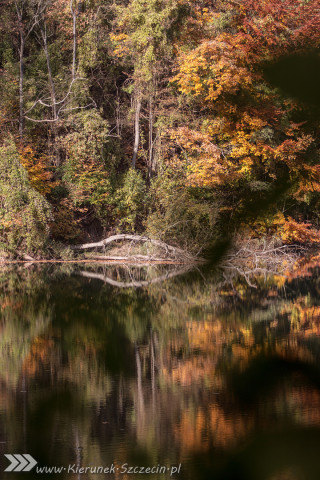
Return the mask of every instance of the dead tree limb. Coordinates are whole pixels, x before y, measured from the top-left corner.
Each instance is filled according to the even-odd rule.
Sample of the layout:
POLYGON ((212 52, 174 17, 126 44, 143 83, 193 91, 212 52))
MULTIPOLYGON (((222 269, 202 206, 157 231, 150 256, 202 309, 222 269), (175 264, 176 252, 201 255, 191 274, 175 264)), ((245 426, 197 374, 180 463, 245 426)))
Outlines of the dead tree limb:
MULTIPOLYGON (((195 258, 187 252, 181 249, 167 244, 159 240, 151 239, 145 236, 124 234, 117 234, 119 235, 114 235, 107 238, 98 242, 89 243, 78 245, 73 247, 73 249, 78 250, 83 250, 97 248, 103 248, 112 243, 118 241, 130 241, 148 243, 164 250, 166 254, 166 259, 174 257, 176 259, 178 258, 182 260, 183 259, 190 262, 195 260, 195 258)), ((125 259, 129 259, 135 255, 125 257, 125 259)), ((148 256, 151 261, 153 258, 152 256, 148 256)))
POLYGON ((257 276, 279 275, 284 275, 286 271, 291 270, 298 259, 305 250, 301 245, 277 245, 272 237, 269 241, 264 241, 263 244, 256 239, 238 240, 232 251, 226 256, 221 266, 227 272, 228 280, 232 279, 234 275, 243 276, 250 287, 257 288, 257 286, 250 281, 257 276))

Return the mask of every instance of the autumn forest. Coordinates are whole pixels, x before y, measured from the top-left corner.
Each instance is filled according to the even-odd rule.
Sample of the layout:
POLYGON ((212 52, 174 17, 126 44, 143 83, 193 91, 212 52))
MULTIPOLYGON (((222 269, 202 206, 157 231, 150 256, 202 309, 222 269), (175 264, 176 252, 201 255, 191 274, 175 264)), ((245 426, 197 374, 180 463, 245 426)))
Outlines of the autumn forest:
POLYGON ((99 240, 115 234, 145 235, 194 253, 217 241, 228 232, 237 232, 249 239, 273 238, 282 245, 319 243, 320 184, 319 139, 320 10, 318 0, 218 0, 214 2, 185 0, 1 0, 0 37, 0 253, 9 256, 28 254, 39 258, 58 257, 70 245, 99 240))

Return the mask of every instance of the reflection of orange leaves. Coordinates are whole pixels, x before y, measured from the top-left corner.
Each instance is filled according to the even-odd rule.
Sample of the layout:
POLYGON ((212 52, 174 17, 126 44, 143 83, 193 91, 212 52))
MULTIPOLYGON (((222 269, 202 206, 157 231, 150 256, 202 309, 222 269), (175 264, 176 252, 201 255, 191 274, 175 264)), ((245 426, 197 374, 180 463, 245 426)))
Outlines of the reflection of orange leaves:
MULTIPOLYGON (((278 342, 275 346, 274 351, 274 355, 281 357, 288 361, 294 362, 301 361, 308 363, 310 363, 314 361, 313 355, 307 347, 301 345, 296 335, 292 335, 289 339, 278 342)), ((290 314, 292 310, 292 304, 290 307, 290 314)), ((284 309, 283 313, 286 311, 284 309)))
POLYGON ((290 396, 291 403, 291 407, 300 412, 299 418, 301 422, 307 425, 320 425, 320 395, 319 391, 310 388, 302 387, 297 387, 292 390, 287 391, 285 395, 290 396))
POLYGON ((207 450, 208 446, 208 436, 204 434, 206 434, 206 420, 204 412, 200 409, 196 413, 191 410, 187 410, 183 411, 182 417, 178 425, 175 429, 175 435, 180 445, 182 450, 203 451, 207 450))
MULTIPOLYGON (((274 275, 273 278, 273 280, 278 289, 282 288, 285 284, 287 280, 287 276, 285 275, 274 275)), ((276 291, 270 291, 268 294, 269 297, 274 297, 278 296, 278 292, 276 291)))
MULTIPOLYGON (((214 384, 216 388, 221 388, 222 384, 222 378, 216 368, 218 359, 220 356, 225 345, 230 345, 233 356, 233 360, 243 367, 246 365, 249 359, 260 351, 259 347, 255 346, 254 337, 250 328, 243 327, 239 329, 232 330, 224 328, 223 324, 218 321, 190 321, 186 324, 188 336, 188 348, 191 352, 198 351, 197 355, 193 355, 189 356, 188 354, 171 365, 168 363, 162 370, 162 376, 172 383, 178 383, 186 387, 198 383, 214 384)), ((182 347, 171 343, 171 355, 173 350, 178 350, 182 347)))
POLYGON ((235 414, 231 418, 224 412, 222 408, 215 404, 210 406, 209 415, 209 422, 211 433, 215 440, 215 444, 224 447, 237 443, 239 439, 245 437, 253 425, 253 419, 247 416, 245 417, 235 414))
POLYGON ((17 301, 12 297, 7 295, 6 294, 2 300, 0 300, 0 308, 2 311, 6 309, 9 309, 13 311, 16 311, 22 308, 23 304, 21 301, 17 301))
MULTIPOLYGON (((213 445, 222 448, 230 448, 248 435, 254 426, 255 420, 250 414, 245 417, 233 410, 232 415, 225 410, 218 402, 206 402, 206 405, 189 406, 183 410, 174 428, 174 435, 183 453, 187 453, 191 451, 205 452, 213 445)), ((269 401, 275 401, 275 405, 284 405, 295 412, 297 409, 303 413, 296 420, 305 424, 320 421, 319 410, 319 393, 310 390, 293 388, 289 383, 280 385, 279 389, 275 389, 269 401), (311 412, 307 407, 310 405, 315 405, 311 412)), ((312 355, 307 348, 302 348, 297 338, 283 340, 276 344, 273 353, 277 356, 293 362, 299 361, 312 362, 312 355)), ((244 353, 247 349, 248 360, 252 361, 256 352, 249 348, 242 348, 238 345, 233 345, 232 350, 235 355, 233 365, 239 366, 239 356, 245 357, 244 353)), ((245 335, 252 337, 251 328, 241 331, 245 335)), ((195 345, 203 346, 203 340, 200 335, 200 341, 195 340, 195 345)), ((221 349, 217 348, 217 354, 221 359, 221 349)), ((223 335, 223 330, 220 330, 220 335, 223 335)), ((190 386, 195 384, 189 383, 190 386)))
POLYGON ((288 272, 287 276, 288 282, 289 282, 296 278, 311 277, 313 274, 313 269, 320 267, 320 253, 315 255, 314 255, 310 258, 303 258, 296 262, 294 269, 289 272, 288 272))
POLYGON ((190 348, 199 349, 207 353, 215 351, 216 345, 220 343, 218 339, 221 335, 222 331, 220 322, 212 322, 206 321, 202 322, 187 322, 188 339, 190 348))
POLYGON ((292 330, 297 332, 301 332, 305 336, 315 335, 320 336, 320 306, 314 305, 309 305, 309 296, 305 297, 301 297, 293 302, 291 316, 291 322, 292 330))
POLYGON ((227 447, 238 442, 240 438, 244 437, 252 427, 253 423, 252 419, 235 414, 229 417, 219 405, 215 404, 210 404, 206 410, 199 408, 198 410, 188 409, 183 411, 182 417, 175 429, 175 436, 183 451, 207 451, 212 440, 216 446, 223 447, 227 447))
POLYGON ((242 359, 246 360, 248 356, 248 353, 247 348, 239 344, 233 344, 232 347, 232 354, 237 360, 241 362, 242 359))
POLYGON ((223 337, 223 332, 221 332, 221 326, 219 322, 192 322, 187 322, 188 344, 188 351, 199 351, 198 355, 193 355, 189 356, 187 352, 183 358, 172 361, 172 352, 180 350, 182 345, 180 339, 177 343, 174 338, 170 342, 170 350, 167 359, 166 364, 162 369, 161 374, 169 383, 179 383, 185 387, 204 382, 214 384, 217 389, 221 386, 221 377, 216 375, 216 359, 221 347, 218 346, 218 339, 223 337))
POLYGON ((10 307, 12 304, 12 300, 9 298, 11 297, 5 296, 3 300, 1 301, 0 306, 2 310, 3 310, 8 307, 10 307))
POLYGON ((190 359, 181 361, 175 366, 169 370, 167 367, 162 369, 162 376, 174 384, 180 384, 185 387, 206 381, 204 382, 214 383, 216 388, 221 384, 220 377, 215 376, 215 357, 206 356, 199 356, 201 357, 194 356, 190 359))
POLYGON ((41 365, 49 363, 50 359, 49 357, 50 349, 52 349, 54 344, 53 340, 37 337, 33 341, 30 351, 28 355, 25 359, 22 367, 24 372, 31 376, 36 374, 39 369, 41 365))

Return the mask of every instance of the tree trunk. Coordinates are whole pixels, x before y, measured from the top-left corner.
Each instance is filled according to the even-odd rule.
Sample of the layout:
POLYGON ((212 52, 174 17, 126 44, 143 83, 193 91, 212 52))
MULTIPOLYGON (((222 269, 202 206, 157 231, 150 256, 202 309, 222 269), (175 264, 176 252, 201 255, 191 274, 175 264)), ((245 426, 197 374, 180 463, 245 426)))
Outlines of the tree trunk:
POLYGON ((46 58, 48 72, 49 84, 52 106, 53 119, 57 121, 57 106, 56 97, 55 86, 52 73, 50 58, 48 49, 47 38, 46 25, 43 30, 42 33, 43 42, 44 46, 44 50, 46 58))
POLYGON ((21 144, 23 140, 24 128, 24 98, 23 94, 24 74, 24 45, 25 45, 23 32, 21 30, 20 32, 20 36, 19 59, 19 136, 21 144))
POLYGON ((58 119, 57 105, 55 85, 53 78, 47 40, 47 34, 46 25, 44 25, 44 28, 41 33, 42 34, 44 50, 46 58, 48 74, 50 94, 51 96, 52 112, 52 116, 55 123, 52 123, 51 132, 52 152, 53 150, 54 163, 57 167, 60 163, 59 158, 59 153, 56 142, 57 138, 57 129, 56 122, 58 119))
POLYGON ((139 146, 140 134, 140 122, 141 100, 141 96, 139 92, 136 99, 135 120, 134 128, 135 132, 134 145, 132 160, 132 167, 135 168, 136 160, 139 146))
POLYGON ((149 152, 148 171, 149 177, 151 177, 153 166, 153 101, 152 97, 150 97, 149 102, 149 152))
POLYGON ((72 65, 72 78, 73 82, 75 80, 76 72, 76 61, 77 45, 76 30, 76 26, 77 10, 76 12, 77 5, 77 1, 74 9, 73 5, 74 1, 75 0, 71 0, 70 5, 70 7, 73 19, 73 46, 72 65))
POLYGON ((31 33, 39 21, 40 16, 44 10, 42 0, 38 0, 35 6, 36 10, 30 21, 25 26, 23 21, 25 18, 25 12, 24 10, 27 2, 21 2, 20 6, 18 1, 14 1, 19 27, 20 40, 19 51, 19 132, 20 142, 23 142, 24 128, 25 115, 24 108, 24 94, 23 90, 24 84, 24 55, 25 45, 31 33))

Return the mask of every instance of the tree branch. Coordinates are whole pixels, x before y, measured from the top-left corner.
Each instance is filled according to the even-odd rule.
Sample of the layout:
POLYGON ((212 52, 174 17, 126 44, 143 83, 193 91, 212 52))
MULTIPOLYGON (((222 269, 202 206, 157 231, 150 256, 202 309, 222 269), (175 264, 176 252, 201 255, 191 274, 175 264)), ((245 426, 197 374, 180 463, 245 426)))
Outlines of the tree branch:
POLYGON ((89 243, 78 245, 73 247, 74 250, 83 250, 97 248, 103 248, 107 245, 119 241, 130 241, 148 243, 165 250, 167 256, 172 255, 176 258, 180 258, 190 262, 195 260, 195 258, 187 252, 181 249, 167 244, 159 240, 151 239, 147 237, 138 235, 118 234, 119 235, 114 235, 107 238, 98 242, 89 243))

